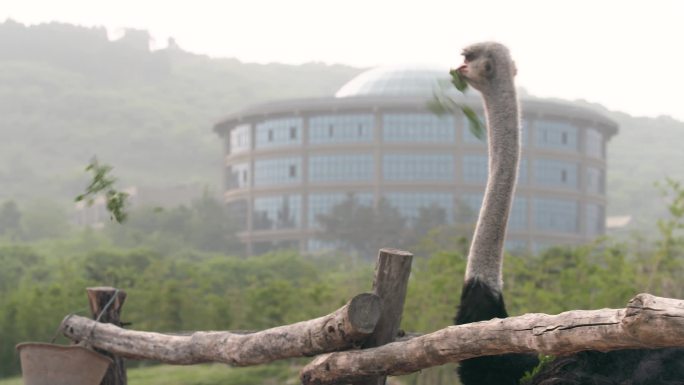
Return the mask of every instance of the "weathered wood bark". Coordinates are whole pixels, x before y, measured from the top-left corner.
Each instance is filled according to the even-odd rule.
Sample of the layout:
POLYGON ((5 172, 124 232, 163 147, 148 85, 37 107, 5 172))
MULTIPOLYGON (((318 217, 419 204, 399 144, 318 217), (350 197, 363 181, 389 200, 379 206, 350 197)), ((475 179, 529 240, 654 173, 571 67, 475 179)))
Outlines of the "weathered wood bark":
MULTIPOLYGON (((121 327, 120 314, 121 310, 126 298, 126 292, 110 287, 93 287, 86 288, 90 307, 93 318, 100 322, 115 325, 121 327)), ((106 350, 100 349, 95 350, 113 359, 113 363, 108 369, 100 385, 127 385, 127 378, 125 364, 123 358, 117 356, 106 350)))
MULTIPOLYGON (((384 248, 379 251, 376 262, 373 286, 373 292, 380 297, 382 304, 382 312, 375 330, 362 345, 363 349, 381 346, 394 341, 401 321, 413 256, 411 253, 396 249, 384 248)), ((367 378, 357 381, 354 385, 384 385, 386 380, 385 376, 367 378)))
POLYGON ((356 296, 346 305, 330 314, 319 318, 248 334, 237 334, 229 332, 196 332, 186 336, 177 336, 158 333, 127 330, 108 324, 96 324, 87 318, 75 316, 68 317, 63 321, 62 328, 64 335, 73 340, 82 340, 86 338, 95 347, 106 350, 120 356, 136 359, 150 359, 172 364, 194 364, 206 362, 220 362, 236 366, 244 366, 260 364, 284 358, 309 356, 356 346, 373 331, 380 316, 381 304, 379 297, 370 293, 364 293, 356 296))
POLYGON ((396 342, 372 349, 328 354, 319 356, 301 371, 302 384, 346 384, 368 376, 408 374, 425 368, 474 357, 510 353, 537 352, 555 355, 563 355, 585 350, 603 351, 636 348, 655 348, 684 346, 684 300, 657 297, 647 294, 639 294, 629 302, 626 309, 579 310, 562 313, 558 315, 532 314, 449 327, 405 342, 396 342))

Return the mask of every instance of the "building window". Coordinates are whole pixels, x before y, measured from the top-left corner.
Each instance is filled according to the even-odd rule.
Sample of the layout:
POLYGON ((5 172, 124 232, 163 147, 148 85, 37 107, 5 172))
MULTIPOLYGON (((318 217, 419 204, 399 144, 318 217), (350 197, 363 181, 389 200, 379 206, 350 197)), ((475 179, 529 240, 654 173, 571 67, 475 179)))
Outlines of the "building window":
POLYGON ((259 187, 273 185, 298 183, 300 180, 300 175, 296 172, 301 166, 301 158, 297 157, 290 157, 286 158, 260 159, 255 161, 254 166, 254 186, 259 187))
POLYGON ((520 185, 529 183, 528 182, 528 165, 527 158, 523 156, 520 160, 517 179, 520 185))
POLYGON ((586 154, 593 157, 597 158, 602 159, 604 158, 603 149, 603 135, 598 131, 594 129, 586 129, 586 154))
POLYGON ((527 216, 527 199, 520 197, 515 197, 512 205, 510 215, 509 214, 508 227, 512 230, 523 230, 527 228, 528 221, 527 216))
POLYGON ((249 163, 238 163, 230 165, 227 169, 227 189, 245 188, 249 186, 249 163))
POLYGON ((605 192, 604 183, 603 171, 598 168, 589 166, 586 170, 586 189, 588 193, 602 194, 605 192))
POLYGON ((453 116, 449 115, 439 116, 429 113, 390 113, 383 115, 383 139, 387 142, 422 142, 453 143, 455 140, 455 132, 453 116))
POLYGON ((585 208, 586 216, 586 231, 587 235, 592 236, 598 236, 604 233, 605 229, 605 215, 603 206, 596 204, 591 204, 587 203, 585 208))
POLYGON ((552 187, 572 189, 578 189, 578 165, 576 162, 572 162, 549 159, 544 159, 540 158, 535 160, 535 184, 552 187))
POLYGON ((529 129, 531 122, 529 119, 524 118, 521 120, 521 124, 520 139, 521 147, 526 147, 528 143, 529 129))
POLYGON ((488 168, 488 160, 487 156, 483 155, 463 155, 463 161, 462 166, 463 178, 465 182, 484 182, 487 180, 488 168))
POLYGON ((271 230, 276 229, 299 228, 301 223, 301 196, 297 195, 283 195, 285 196, 267 197, 258 197, 254 199, 254 203, 253 226, 255 230, 271 230))
POLYGON ((535 226, 538 231, 543 232, 578 233, 578 202, 573 200, 533 198, 533 208, 535 215, 535 226))
POLYGON ((445 154, 412 154, 408 155, 398 154, 389 154, 383 156, 383 179, 393 181, 423 181, 427 180, 444 181, 454 181, 454 160, 453 155, 445 154))
POLYGON ((299 133, 302 128, 303 122, 301 118, 293 118, 281 118, 265 120, 255 125, 256 148, 283 146, 301 144, 301 136, 299 133))
POLYGON ((251 145, 250 135, 251 133, 251 125, 247 124, 237 126, 230 131, 230 147, 229 152, 232 154, 237 153, 243 151, 249 150, 251 145))
POLYGON ((328 143, 368 142, 372 140, 373 136, 374 116, 371 114, 340 114, 338 115, 320 115, 309 117, 309 142, 313 144, 328 143))
POLYGON ((345 154, 343 155, 326 155, 310 156, 309 161, 309 181, 314 182, 340 182, 367 181, 372 179, 374 175, 374 166, 373 156, 369 154, 345 154))
POLYGON ((578 147, 578 131, 576 127, 568 122, 559 120, 548 120, 540 119, 535 122, 535 126, 537 131, 537 135, 536 146, 542 148, 548 148, 577 151, 578 147))

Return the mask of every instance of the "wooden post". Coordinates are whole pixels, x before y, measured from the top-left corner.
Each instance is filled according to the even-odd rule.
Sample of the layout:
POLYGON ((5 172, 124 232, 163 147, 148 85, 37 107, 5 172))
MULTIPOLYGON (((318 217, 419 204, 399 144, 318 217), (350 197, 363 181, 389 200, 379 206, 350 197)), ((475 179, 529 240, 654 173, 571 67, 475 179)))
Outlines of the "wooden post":
MULTIPOLYGON (((120 314, 121 310, 126 298, 126 292, 110 287, 92 287, 86 289, 87 291, 92 317, 102 323, 109 323, 121 327, 120 314), (105 308, 111 299, 112 301, 106 309, 105 308), (112 299, 115 294, 116 298, 112 299)), ((95 350, 113 359, 113 364, 108 368, 107 372, 100 385, 127 385, 127 378, 125 364, 122 358, 100 349, 95 350)))
MULTIPOLYGON (((382 311, 375 330, 363 344, 362 348, 374 348, 392 342, 396 337, 401 321, 411 267, 413 255, 406 251, 388 248, 384 248, 379 251, 376 263, 373 286, 373 292, 380 297, 382 305, 382 311)), ((371 377, 355 383, 355 385, 385 385, 386 376, 379 377, 371 377)))

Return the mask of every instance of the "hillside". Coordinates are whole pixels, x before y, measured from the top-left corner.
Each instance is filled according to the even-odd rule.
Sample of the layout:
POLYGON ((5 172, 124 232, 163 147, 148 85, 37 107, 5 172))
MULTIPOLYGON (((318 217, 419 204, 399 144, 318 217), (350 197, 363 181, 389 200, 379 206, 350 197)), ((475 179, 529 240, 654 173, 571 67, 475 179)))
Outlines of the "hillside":
POLYGON ((46 197, 67 202, 84 187, 83 168, 93 155, 116 167, 116 173, 125 183, 161 186, 183 183, 196 183, 217 190, 221 181, 221 142, 211 129, 214 122, 228 112, 256 102, 284 98, 330 95, 361 69, 312 63, 296 66, 277 64, 264 65, 245 63, 232 59, 214 59, 185 52, 173 43, 163 50, 150 51, 148 32, 128 30, 120 40, 110 41, 104 28, 90 28, 54 23, 28 27, 10 20, 0 25, 0 131, 3 139, 0 146, 0 200, 46 197))
MULTIPOLYGON (((219 191, 221 180, 221 142, 211 129, 213 123, 228 112, 256 102, 278 99, 330 95, 362 69, 313 63, 296 66, 272 63, 267 65, 244 63, 234 59, 216 59, 185 52, 171 40, 167 48, 155 51, 149 49, 149 33, 130 29, 118 40, 110 41, 104 28, 90 28, 54 23, 28 27, 9 20, 0 24, 0 161, 0 202, 10 199, 24 202, 37 198, 48 199, 67 205, 86 183, 83 168, 93 155, 116 167, 115 173, 123 183, 160 188, 181 184, 192 184, 219 191)), ((653 184, 667 176, 684 181, 684 150, 684 123, 666 117, 654 118, 634 117, 582 101, 574 102, 598 110, 620 123, 620 132, 608 144, 609 170, 608 177, 609 215, 633 214, 637 227, 652 226, 653 220, 664 213, 659 193, 653 184)))
POLYGON ((622 112, 608 110, 600 105, 576 100, 579 105, 597 110, 617 122, 620 128, 618 134, 608 142, 608 169, 607 188, 609 204, 608 215, 632 215, 633 223, 629 228, 651 231, 656 231, 652 227, 656 219, 666 215, 666 209, 659 189, 655 184, 667 178, 684 181, 684 122, 678 121, 666 116, 656 118, 634 117, 622 112))

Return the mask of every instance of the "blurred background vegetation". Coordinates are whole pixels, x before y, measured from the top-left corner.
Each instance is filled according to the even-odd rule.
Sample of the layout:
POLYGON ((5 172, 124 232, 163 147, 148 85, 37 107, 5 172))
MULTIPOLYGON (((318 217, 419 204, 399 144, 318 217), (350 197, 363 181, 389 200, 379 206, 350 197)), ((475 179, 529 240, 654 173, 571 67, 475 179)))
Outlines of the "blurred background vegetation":
MULTIPOLYGON (((63 317, 70 313, 87 314, 86 286, 115 285, 129 293, 122 317, 133 329, 161 331, 260 329, 328 314, 357 293, 370 290, 374 260, 358 239, 338 239, 347 247, 370 257, 350 259, 347 253, 303 257, 287 250, 245 260, 234 234, 235 225, 219 200, 222 144, 210 127, 225 113, 257 102, 282 98, 329 95, 362 69, 313 63, 298 66, 242 63, 233 59, 214 59, 186 52, 172 42, 165 50, 149 51, 147 31, 129 30, 120 40, 108 41, 106 30, 53 23, 30 27, 9 20, 0 24, 0 288, 0 380, 0 385, 20 384, 15 344, 24 341, 50 341, 63 317), (114 166, 121 185, 143 185, 163 188, 183 182, 198 185, 201 193, 185 204, 169 207, 140 206, 134 209, 125 225, 111 223, 98 230, 75 227, 70 220, 74 199, 89 182, 83 168, 94 154, 114 166)), ((636 118, 579 100, 580 104, 600 110, 620 123, 620 133, 609 143, 608 214, 630 214, 637 220, 632 231, 610 236, 583 247, 550 249, 537 255, 510 255, 506 261, 505 294, 512 314, 623 306, 634 294, 645 291, 663 296, 684 298, 684 192, 676 180, 684 180, 684 154, 680 146, 684 123, 668 118, 636 118)), ((469 228, 419 222, 419 232, 393 228, 376 234, 385 242, 395 242, 416 253, 402 327, 407 331, 429 332, 452 324, 465 266, 469 228)), ((187 367, 153 366, 145 361, 129 372, 130 384, 296 384, 299 359, 262 367, 233 369, 218 365, 187 367)), ((453 368, 443 368, 401 378, 401 382, 413 384, 457 383, 453 368)), ((377 215, 392 216, 391 207, 377 215)))
MULTIPOLYGON (((168 332, 199 330, 255 330, 312 318, 332 312, 354 295, 371 289, 374 262, 372 258, 350 259, 345 255, 304 256, 285 251, 245 259, 225 253, 232 240, 218 238, 205 240, 207 221, 201 220, 204 201, 198 201, 190 207, 146 214, 148 219, 122 224, 111 223, 100 231, 86 230, 71 231, 53 238, 24 242, 5 240, 0 246, 0 377, 16 376, 19 367, 14 345, 22 341, 49 341, 63 317, 72 312, 87 314, 85 287, 107 285, 125 289, 129 295, 121 317, 135 329, 168 332)), ((556 313, 566 310, 624 306, 633 295, 643 291, 667 297, 684 297, 681 279, 684 274, 684 186, 670 179, 662 184, 668 214, 655 224, 659 235, 650 239, 635 237, 628 241, 619 242, 606 238, 582 247, 549 249, 537 255, 508 255, 505 268, 505 294, 512 315, 533 312, 556 313)), ((456 234, 458 230, 442 226, 434 229, 408 249, 416 252, 402 326, 407 331, 430 332, 452 324, 465 266, 467 239, 441 236, 445 232, 456 234)), ((299 359, 262 368, 234 369, 201 366, 193 369, 158 367, 131 371, 132 384, 157 384, 142 378, 157 378, 177 369, 179 378, 195 378, 178 384, 279 383, 296 375, 299 359), (245 382, 230 382, 231 376, 237 376, 245 382)), ((402 378, 403 383, 454 383, 453 369, 439 369, 402 378)))

